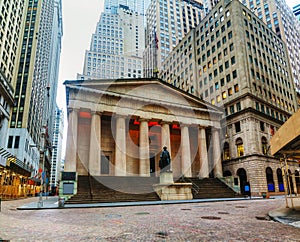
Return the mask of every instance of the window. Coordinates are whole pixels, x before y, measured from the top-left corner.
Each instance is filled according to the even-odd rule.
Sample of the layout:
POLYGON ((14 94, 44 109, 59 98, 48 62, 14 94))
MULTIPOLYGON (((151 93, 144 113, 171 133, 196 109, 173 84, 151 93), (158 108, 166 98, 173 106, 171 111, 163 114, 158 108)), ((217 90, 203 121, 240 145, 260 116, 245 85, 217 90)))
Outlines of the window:
POLYGON ((235 64, 236 63, 235 56, 231 57, 231 65, 235 64))
POLYGON ((222 94, 222 98, 223 100, 227 98, 227 94, 226 91, 223 91, 222 94))
POLYGON ((265 155, 267 155, 268 149, 268 143, 266 138, 264 137, 263 136, 261 141, 262 143, 262 153, 265 155))
POLYGON ((239 101, 236 105, 237 111, 241 111, 241 103, 239 101))
POLYGON ((229 147, 229 143, 227 142, 224 143, 223 154, 223 160, 229 160, 230 158, 229 147))
POLYGON ((244 149, 243 142, 241 138, 238 138, 236 141, 237 155, 239 157, 244 156, 244 149))
POLYGON ((235 69, 232 73, 233 79, 237 78, 237 71, 235 69))
POLYGON ((261 131, 265 131, 264 122, 260 121, 260 129, 261 131))
POLYGON ((16 136, 14 146, 14 148, 18 149, 19 148, 20 136, 16 136))
POLYGON ((13 140, 13 136, 9 136, 7 148, 12 148, 13 140))
POLYGON ((236 133, 240 132, 241 130, 241 128, 240 121, 239 121, 235 123, 235 129, 236 133))
POLYGON ((229 88, 228 91, 228 96, 230 96, 234 93, 233 92, 232 88, 229 88))
POLYGON ((225 69, 228 69, 229 67, 229 61, 226 61, 225 64, 225 69))
POLYGON ((235 86, 234 84, 234 88, 236 94, 239 90, 239 87, 237 83, 235 86))

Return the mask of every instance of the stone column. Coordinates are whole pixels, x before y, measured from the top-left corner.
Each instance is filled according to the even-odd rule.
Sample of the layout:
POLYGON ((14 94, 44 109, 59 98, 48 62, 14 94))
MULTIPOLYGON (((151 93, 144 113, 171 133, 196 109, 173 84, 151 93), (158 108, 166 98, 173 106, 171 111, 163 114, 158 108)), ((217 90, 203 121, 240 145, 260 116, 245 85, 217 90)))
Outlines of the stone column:
POLYGON ((149 145, 148 125, 148 120, 142 119, 140 119, 140 123, 139 145, 139 175, 142 176, 150 176, 150 164, 149 145))
POLYGON ((186 177, 190 177, 192 176, 191 167, 190 147, 189 130, 188 126, 184 125, 182 125, 181 128, 181 160, 182 174, 186 177))
POLYGON ((162 147, 161 147, 162 149, 165 145, 166 146, 168 151, 169 151, 171 158, 170 170, 172 171, 172 158, 171 147, 170 132, 170 128, 169 123, 162 122, 161 125, 161 141, 162 147))
POLYGON ((214 128, 212 129, 213 135, 213 152, 214 176, 217 177, 223 177, 222 166, 221 159, 221 155, 220 142, 219 129, 214 128))
POLYGON ((199 177, 202 178, 208 178, 209 176, 208 156, 207 152, 206 137, 205 129, 204 127, 200 127, 198 133, 198 149, 199 153, 200 163, 199 177))
POLYGON ((116 119, 116 128, 115 147, 115 175, 118 176, 126 176, 126 125, 125 120, 126 120, 124 116, 117 116, 116 119))
POLYGON ((65 160, 65 166, 64 171, 72 172, 76 172, 77 154, 77 142, 78 122, 78 109, 70 109, 69 112, 68 122, 67 141, 66 147, 67 147, 66 155, 65 160))
POLYGON ((92 111, 91 128, 90 141, 89 162, 89 171, 90 175, 95 176, 99 176, 100 174, 101 151, 101 118, 99 113, 93 112, 92 111))
POLYGON ((292 178, 293 185, 293 189, 295 194, 298 194, 297 188, 296 181, 295 173, 294 172, 290 178, 291 180, 292 178))

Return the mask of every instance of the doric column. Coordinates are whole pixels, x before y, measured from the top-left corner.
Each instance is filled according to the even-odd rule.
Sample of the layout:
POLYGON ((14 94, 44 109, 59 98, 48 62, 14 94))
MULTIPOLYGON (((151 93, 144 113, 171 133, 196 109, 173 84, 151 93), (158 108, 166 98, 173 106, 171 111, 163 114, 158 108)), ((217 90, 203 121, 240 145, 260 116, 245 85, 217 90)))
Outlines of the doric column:
POLYGON ((170 170, 172 170, 172 158, 171 147, 170 132, 170 128, 169 123, 163 122, 161 124, 161 141, 162 147, 161 147, 162 149, 165 145, 166 146, 168 151, 169 151, 171 158, 170 170))
POLYGON ((89 171, 90 175, 95 176, 99 176, 100 174, 100 170, 101 150, 101 118, 99 113, 93 112, 92 113, 91 126, 90 141, 89 162, 89 171))
POLYGON ((217 177, 222 177, 223 175, 222 168, 221 157, 220 140, 219 130, 215 128, 212 128, 212 132, 213 132, 212 136, 213 142, 213 152, 214 176, 217 177))
POLYGON ((142 119, 140 119, 140 125, 139 144, 139 175, 142 176, 150 176, 150 164, 149 145, 148 125, 148 120, 142 119))
POLYGON ((290 178, 292 180, 294 193, 297 194, 298 194, 296 180, 295 174, 294 172, 290 178))
POLYGON ((65 166, 64 171, 75 172, 76 172, 77 154, 77 142, 78 122, 78 109, 70 109, 69 112, 68 122, 67 141, 66 147, 67 147, 66 155, 65 160, 65 166))
POLYGON ((182 174, 186 177, 190 177, 192 176, 191 167, 190 148, 189 130, 188 126, 182 125, 181 128, 181 160, 182 174))
POLYGON ((200 163, 199 177, 202 178, 208 178, 209 176, 208 156, 207 152, 206 137, 205 129, 204 127, 200 127, 198 133, 198 145, 199 145, 198 149, 199 153, 200 163))
POLYGON ((126 120, 124 116, 117 116, 116 119, 116 126, 115 155, 115 175, 118 176, 126 176, 126 127, 125 120, 126 120))

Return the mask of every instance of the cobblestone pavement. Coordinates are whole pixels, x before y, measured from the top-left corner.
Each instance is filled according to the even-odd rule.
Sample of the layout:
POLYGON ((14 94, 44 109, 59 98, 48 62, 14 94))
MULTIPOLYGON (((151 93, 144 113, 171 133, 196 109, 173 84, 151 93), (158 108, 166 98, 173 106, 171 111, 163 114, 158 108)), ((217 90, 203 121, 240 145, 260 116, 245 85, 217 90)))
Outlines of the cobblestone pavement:
POLYGON ((2 210, 0 214, 0 238, 4 240, 19 241, 300 241, 300 229, 292 226, 286 225, 266 219, 268 211, 284 206, 284 198, 273 199, 250 200, 229 202, 199 203, 125 207, 95 208, 69 209, 29 210, 17 210, 16 208, 24 204, 37 201, 37 197, 12 201, 2 201, 2 210))

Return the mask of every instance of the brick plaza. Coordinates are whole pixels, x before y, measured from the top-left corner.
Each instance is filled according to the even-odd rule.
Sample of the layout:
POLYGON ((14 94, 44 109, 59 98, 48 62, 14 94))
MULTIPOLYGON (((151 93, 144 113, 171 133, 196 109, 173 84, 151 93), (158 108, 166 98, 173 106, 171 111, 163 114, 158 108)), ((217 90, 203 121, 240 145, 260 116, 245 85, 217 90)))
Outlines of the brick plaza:
POLYGON ((285 206, 284 198, 237 201, 230 201, 207 203, 193 203, 166 205, 117 207, 70 209, 20 210, 15 209, 24 204, 37 201, 36 197, 26 199, 11 201, 2 201, 2 210, 0 214, 0 238, 4 240, 19 241, 300 241, 300 229, 295 227, 265 219, 269 211, 285 206))

